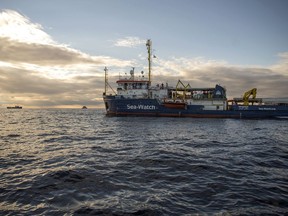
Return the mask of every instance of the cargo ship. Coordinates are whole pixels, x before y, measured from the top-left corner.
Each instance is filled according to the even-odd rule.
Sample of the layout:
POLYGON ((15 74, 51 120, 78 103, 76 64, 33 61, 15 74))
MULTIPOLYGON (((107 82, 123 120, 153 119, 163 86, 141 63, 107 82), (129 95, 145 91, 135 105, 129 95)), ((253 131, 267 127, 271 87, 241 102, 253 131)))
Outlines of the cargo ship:
POLYGON ((244 93, 244 96, 240 98, 235 98, 228 100, 226 96, 226 88, 218 84, 213 87, 197 88, 191 88, 190 84, 185 84, 179 79, 175 88, 163 83, 151 86, 151 50, 152 44, 151 40, 147 40, 146 46, 148 51, 148 77, 146 78, 142 70, 140 77, 135 76, 135 67, 130 72, 130 76, 122 78, 119 75, 119 80, 116 81, 117 87, 115 92, 108 82, 108 70, 105 66, 105 90, 103 94, 103 98, 107 116, 143 116, 166 117, 181 117, 204 118, 224 118, 247 119, 259 119, 288 118, 288 98, 272 99, 267 99, 257 98, 257 89, 254 88, 244 93), (112 88, 113 94, 108 94, 108 87, 112 88))

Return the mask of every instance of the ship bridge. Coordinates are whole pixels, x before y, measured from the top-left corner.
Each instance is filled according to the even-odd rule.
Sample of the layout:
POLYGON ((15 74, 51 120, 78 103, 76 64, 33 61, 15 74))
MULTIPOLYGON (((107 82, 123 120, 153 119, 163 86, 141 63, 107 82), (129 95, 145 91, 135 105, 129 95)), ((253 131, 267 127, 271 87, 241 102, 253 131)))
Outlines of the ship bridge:
POLYGON ((130 76, 129 78, 119 79, 120 80, 116 81, 117 85, 117 95, 122 96, 126 98, 144 98, 148 97, 148 91, 150 84, 149 80, 146 80, 143 75, 144 72, 143 71, 141 72, 142 76, 138 79, 135 78, 134 73, 134 68, 132 68, 132 70, 130 72, 130 76))

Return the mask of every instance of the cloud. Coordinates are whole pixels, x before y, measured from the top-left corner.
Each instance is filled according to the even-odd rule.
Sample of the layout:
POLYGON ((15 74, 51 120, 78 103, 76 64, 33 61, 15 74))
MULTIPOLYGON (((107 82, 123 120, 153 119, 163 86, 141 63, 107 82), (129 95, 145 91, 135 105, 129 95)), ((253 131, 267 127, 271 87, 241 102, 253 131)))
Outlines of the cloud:
MULTIPOLYGON (((109 67, 109 83, 116 89, 115 82, 118 78, 120 71, 124 74, 128 66, 137 66, 137 62, 146 62, 146 58, 129 61, 101 55, 93 56, 72 48, 64 44, 58 43, 44 31, 43 27, 39 24, 31 22, 28 18, 14 11, 5 10, 0 13, 0 105, 17 104, 27 107, 80 107, 84 105, 91 107, 99 106, 103 107, 102 94, 104 86, 104 66, 109 67)), ((224 60, 206 59, 202 57, 192 58, 175 57, 154 59, 153 65, 152 80, 154 84, 168 82, 170 86, 175 86, 179 78, 193 87, 212 87, 218 84, 225 86, 229 97, 240 97, 246 91, 254 87, 258 88, 258 97, 286 97, 288 90, 288 52, 278 53, 279 62, 269 67, 254 66, 248 67, 230 64, 224 60)), ((114 46, 131 47, 141 45, 145 46, 146 41, 136 37, 126 37, 116 41, 114 46)), ((148 70, 146 64, 139 72, 144 70, 146 77, 148 70)))
POLYGON ((56 44, 56 43, 48 34, 43 31, 43 27, 39 24, 31 22, 28 17, 24 16, 17 12, 12 10, 2 10, 0 14, 0 36, 2 37, 6 37, 16 41, 28 43, 47 44, 56 44))
POLYGON ((288 90, 288 81, 287 70, 288 72, 287 55, 286 54, 280 54, 281 59, 278 64, 267 68, 261 67, 248 67, 231 65, 224 61, 206 60, 202 58, 189 59, 185 58, 177 58, 175 57, 169 60, 162 60, 154 63, 154 71, 158 71, 153 76, 153 80, 159 80, 162 82, 167 82, 175 85, 179 78, 184 82, 189 83, 193 87, 211 87, 216 85, 214 84, 220 84, 227 88, 227 93, 229 97, 240 97, 248 90, 255 87, 258 88, 258 97, 286 97, 288 90))
POLYGON ((24 62, 28 64, 34 64, 43 66, 52 65, 57 65, 62 66, 80 64, 91 64, 104 66, 108 63, 114 66, 126 66, 132 62, 128 61, 125 61, 107 56, 92 56, 75 49, 71 48, 67 45, 57 43, 45 32, 40 24, 33 23, 26 17, 15 11, 7 10, 3 10, 0 14, 0 61, 4 62, 19 63, 24 62))
POLYGON ((132 61, 123 60, 104 55, 92 56, 72 48, 64 44, 60 44, 53 40, 44 30, 40 24, 33 23, 26 17, 15 11, 7 10, 0 11, 0 104, 12 104, 17 103, 27 107, 44 106, 69 106, 82 104, 96 106, 100 104, 103 87, 103 68, 108 65, 109 67, 116 68, 126 67, 132 65, 132 61))
MULTIPOLYGON (((257 88, 258 90, 257 97, 263 98, 274 97, 287 97, 288 87, 288 77, 287 75, 288 67, 285 60, 286 56, 281 54, 281 58, 278 64, 270 67, 253 66, 249 67, 246 66, 232 65, 225 61, 208 60, 201 57, 189 59, 190 58, 177 57, 173 57, 169 59, 155 59, 152 65, 152 83, 155 84, 168 83, 169 86, 173 86, 175 87, 179 79, 184 83, 190 84, 192 88, 214 87, 217 83, 227 88, 227 95, 229 98, 242 97, 245 92, 253 88, 257 88), (282 72, 286 70, 286 74, 282 72)), ((110 83, 115 89, 116 87, 115 82, 118 77, 109 77, 110 83)), ((144 68, 144 75, 147 77, 148 68, 144 68)), ((141 70, 135 72, 135 76, 137 77, 141 70)))
POLYGON ((60 65, 73 64, 84 63, 103 64, 104 62, 100 59, 94 58, 77 50, 62 46, 57 45, 41 44, 35 43, 31 44, 17 41, 9 39, 10 38, 0 37, 0 60, 2 61, 15 63, 19 62, 23 62, 32 64, 45 65, 49 65, 53 64, 60 65))
POLYGON ((44 107, 64 105, 79 106, 82 104, 96 106, 102 103, 102 99, 100 97, 103 91, 103 79, 96 76, 75 77, 69 80, 49 79, 40 76, 36 74, 32 74, 31 71, 26 71, 22 69, 21 70, 13 68, 3 68, 0 72, 0 84, 1 82, 0 90, 1 94, 0 95, 1 100, 8 104, 12 103, 21 104, 25 106, 37 106, 44 107))
POLYGON ((279 62, 275 65, 272 65, 271 68, 273 71, 278 71, 280 73, 284 74, 288 76, 288 52, 281 52, 283 53, 279 53, 278 56, 280 58, 279 62))
POLYGON ((140 45, 142 45, 146 43, 146 40, 141 39, 137 37, 124 37, 126 38, 118 39, 114 44, 114 46, 123 47, 136 47, 140 45))

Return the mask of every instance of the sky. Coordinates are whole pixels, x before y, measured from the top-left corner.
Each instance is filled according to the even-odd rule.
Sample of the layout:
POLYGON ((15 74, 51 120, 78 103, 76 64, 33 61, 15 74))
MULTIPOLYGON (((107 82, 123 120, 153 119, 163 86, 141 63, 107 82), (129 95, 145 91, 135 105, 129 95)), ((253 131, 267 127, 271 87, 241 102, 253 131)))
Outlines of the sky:
POLYGON ((104 89, 104 67, 108 68, 109 84, 116 89, 115 81, 135 67, 135 76, 143 70, 146 77, 148 69, 146 40, 151 38, 153 55, 152 72, 152 84, 167 82, 173 87, 179 79, 193 87, 214 87, 217 83, 227 88, 228 98, 241 97, 248 89, 258 88, 258 97, 288 97, 288 0, 282 0, 167 0, 33 0, 0 0, 0 109, 12 105, 21 105, 25 108, 80 108, 84 105, 90 108, 104 107, 102 97, 104 89))

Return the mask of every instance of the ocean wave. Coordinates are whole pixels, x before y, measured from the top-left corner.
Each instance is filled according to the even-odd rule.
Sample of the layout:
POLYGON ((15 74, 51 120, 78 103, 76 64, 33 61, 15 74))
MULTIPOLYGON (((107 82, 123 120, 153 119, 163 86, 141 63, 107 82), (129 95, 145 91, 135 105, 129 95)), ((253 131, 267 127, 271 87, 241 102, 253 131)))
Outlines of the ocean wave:
POLYGON ((287 133, 288 126, 286 121, 247 120, 226 120, 158 118, 106 118, 101 110, 88 110, 84 113, 80 110, 64 110, 22 110, 26 115, 17 112, 9 113, 5 110, 0 120, 4 124, 0 133, 0 164, 0 215, 7 215, 205 215, 287 215, 288 198, 287 175, 288 160, 287 133))

